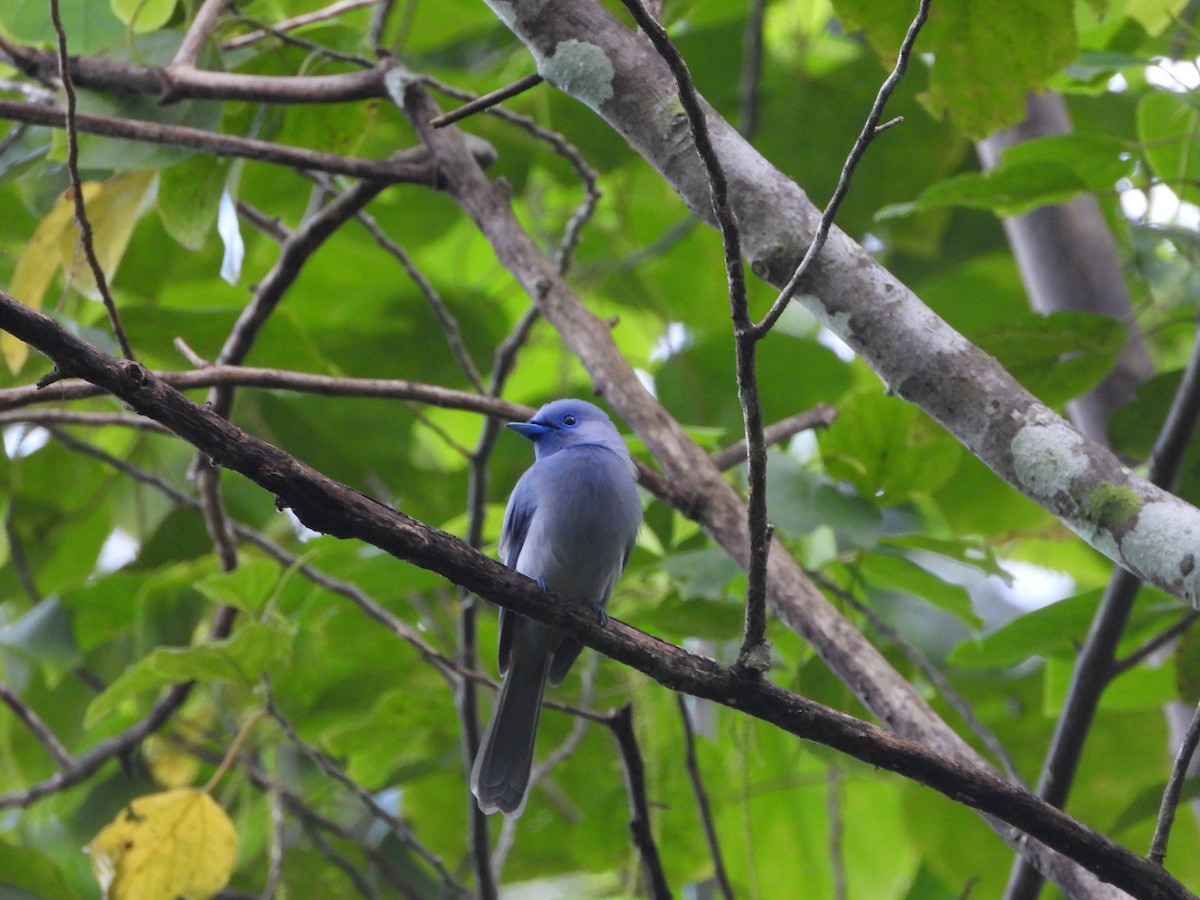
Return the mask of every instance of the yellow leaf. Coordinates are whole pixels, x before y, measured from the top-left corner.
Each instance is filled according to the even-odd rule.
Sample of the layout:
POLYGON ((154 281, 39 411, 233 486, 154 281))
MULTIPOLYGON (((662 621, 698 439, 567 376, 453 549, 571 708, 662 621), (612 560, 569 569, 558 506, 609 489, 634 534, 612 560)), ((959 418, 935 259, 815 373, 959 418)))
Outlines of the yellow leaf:
MULTIPOLYGON (((84 191, 85 209, 92 228, 95 253, 106 279, 111 280, 127 248, 136 222, 145 208, 154 180, 154 172, 134 172, 115 176, 100 184, 95 192, 84 191)), ((83 250, 78 226, 72 217, 60 238, 59 245, 61 261, 71 286, 89 299, 98 300, 101 296, 83 250)))
MULTIPOLYGON (((13 296, 34 309, 40 309, 49 286, 60 265, 62 240, 67 231, 74 227, 74 205, 69 196, 63 195, 38 225, 17 262, 10 290, 13 296)), ((10 371, 16 374, 23 365, 28 355, 28 346, 5 331, 0 337, 0 348, 10 371)), ((85 202, 102 188, 99 182, 87 182, 83 186, 85 202)))
POLYGON ((209 704, 200 707, 186 716, 177 719, 168 737, 152 734, 142 744, 142 753, 152 776, 159 785, 165 788, 180 788, 193 784, 201 766, 200 759, 185 748, 185 744, 200 742, 217 717, 215 708, 209 704))
POLYGON ((87 849, 92 867, 107 900, 174 900, 179 897, 204 900, 220 892, 229 881, 237 856, 237 835, 232 823, 224 811, 206 792, 194 789, 176 789, 137 798, 95 837, 87 849))

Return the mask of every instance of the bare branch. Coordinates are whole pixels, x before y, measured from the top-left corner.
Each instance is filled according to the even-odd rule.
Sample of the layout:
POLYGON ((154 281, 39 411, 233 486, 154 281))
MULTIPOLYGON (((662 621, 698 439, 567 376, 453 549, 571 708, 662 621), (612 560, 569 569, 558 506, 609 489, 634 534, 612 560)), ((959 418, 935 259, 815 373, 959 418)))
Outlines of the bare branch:
POLYGON ((126 335, 108 285, 107 277, 96 255, 92 226, 85 207, 85 195, 78 165, 78 135, 76 123, 76 94, 69 71, 66 33, 62 21, 58 0, 50 0, 50 13, 57 37, 58 55, 58 72, 66 97, 65 125, 67 136, 67 165, 71 186, 71 192, 83 253, 108 316, 111 327, 125 357, 131 360, 135 357, 126 335))
POLYGON ((217 28, 220 15, 230 0, 204 0, 186 33, 171 64, 172 68, 180 69, 194 67, 205 42, 217 28))
MULTIPOLYGON (((253 299, 242 312, 217 356, 216 363, 220 365, 238 364, 244 360, 260 330, 297 277, 305 261, 343 224, 364 208, 386 185, 381 182, 361 181, 340 195, 308 219, 281 248, 279 257, 271 270, 258 285, 253 299)), ((220 385, 211 394, 210 401, 217 412, 226 417, 232 404, 233 389, 220 385)))
POLYGON ((1194 714, 1179 748, 1162 800, 1155 830, 1147 858, 1152 862, 1162 866, 1165 860, 1170 833, 1188 769, 1197 746, 1200 742, 1200 705, 1194 714))
POLYGON ((734 894, 724 864, 707 791, 704 785, 695 750, 695 735, 686 699, 681 693, 676 697, 682 723, 685 741, 685 763, 696 801, 710 856, 713 862, 715 878, 725 900, 734 900, 734 894))
POLYGON ((633 727, 632 706, 627 704, 613 714, 610 720, 610 727, 619 749, 624 773, 630 811, 629 828, 635 846, 641 859, 647 893, 654 900, 669 900, 672 896, 653 835, 646 792, 644 765, 633 727))
POLYGON ((763 424, 756 369, 756 337, 750 312, 743 268, 740 230, 729 197, 728 182, 710 136, 705 111, 684 61, 662 25, 643 7, 642 0, 621 0, 672 72, 697 150, 709 183, 712 211, 721 234, 728 291, 734 330, 738 397, 742 410, 748 466, 747 478, 748 488, 747 516, 750 546, 744 632, 737 665, 748 673, 762 673, 769 665, 769 646, 766 641, 766 606, 767 568, 772 536, 767 517, 766 484, 766 452, 762 437, 763 424))
POLYGON ((275 24, 269 29, 259 29, 225 41, 221 45, 222 51, 230 51, 243 48, 273 34, 290 31, 311 24, 331 19, 345 12, 364 7, 374 5, 380 0, 341 0, 323 8, 287 19, 275 24))
POLYGON ((433 118, 430 123, 432 127, 439 128, 452 124, 518 95, 542 83, 543 79, 539 73, 533 73, 503 87, 480 96, 462 106, 433 118))
MULTIPOLYGON (((764 446, 779 444, 806 430, 828 428, 836 419, 838 410, 827 404, 821 403, 808 410, 793 415, 765 427, 763 431, 763 440, 764 446)), ((745 440, 743 439, 711 455, 714 463, 722 470, 726 470, 746 461, 746 451, 745 440)))
POLYGON ((387 236, 374 218, 363 210, 355 216, 366 228, 379 246, 395 257, 425 299, 445 335, 453 356, 466 377, 479 392, 484 392, 483 380, 465 344, 458 321, 449 309, 435 287, 416 266, 404 248, 387 236))
POLYGON ((883 126, 879 125, 885 105, 904 75, 916 40, 928 16, 932 0, 918 0, 918 10, 907 31, 897 55, 895 66, 881 86, 864 124, 843 166, 833 194, 822 214, 815 234, 799 265, 762 321, 755 326, 755 332, 760 337, 768 333, 782 314, 824 246, 840 205, 848 191, 855 169, 875 137, 899 122, 895 119, 883 126))
POLYGON ((467 889, 452 876, 440 858, 420 842, 404 822, 380 805, 373 795, 361 787, 322 751, 302 740, 289 721, 277 706, 273 695, 268 688, 267 699, 267 709, 269 714, 291 742, 312 761, 325 776, 331 778, 355 796, 372 814, 386 823, 400 841, 422 859, 435 871, 443 886, 451 896, 469 896, 467 889))
MULTIPOLYGON (((386 58, 372 69, 335 75, 275 76, 209 71, 186 67, 173 69, 122 63, 100 57, 76 56, 69 60, 70 76, 76 86, 95 90, 147 94, 160 97, 165 103, 188 99, 242 100, 267 103, 316 104, 358 101, 386 96, 384 77, 394 64, 386 58)), ((0 47, 12 60, 13 65, 30 77, 43 81, 58 74, 56 58, 51 52, 3 41, 0 47)))
MULTIPOLYGON (((423 148, 402 151, 385 161, 351 157, 277 144, 261 140, 221 134, 186 126, 78 113, 73 117, 77 131, 106 137, 193 149, 213 156, 242 158, 388 183, 436 184, 436 174, 423 148)), ((55 128, 67 128, 67 112, 45 105, 0 99, 0 118, 55 128)), ((481 143, 475 145, 486 165, 495 160, 494 154, 481 143)))
POLYGON ((3 684, 0 684, 0 699, 42 744, 58 766, 61 771, 67 771, 73 768, 77 763, 57 737, 34 710, 22 701, 19 696, 3 684))

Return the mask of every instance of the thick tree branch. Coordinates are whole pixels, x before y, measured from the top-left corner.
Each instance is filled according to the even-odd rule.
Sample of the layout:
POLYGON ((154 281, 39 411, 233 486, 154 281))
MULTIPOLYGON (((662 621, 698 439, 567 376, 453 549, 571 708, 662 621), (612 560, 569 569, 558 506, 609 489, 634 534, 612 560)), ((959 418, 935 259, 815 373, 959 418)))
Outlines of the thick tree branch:
MULTIPOLYGON (((1200 543, 1200 512, 1134 475, 1106 449, 1082 437, 1013 379, 1000 365, 952 329, 854 241, 834 227, 822 255, 812 267, 801 299, 815 316, 865 358, 892 391, 928 412, 1007 482, 1046 508, 1107 556, 1192 605, 1200 604, 1200 571, 1193 548, 1200 543)), ((673 76, 652 47, 619 23, 597 0, 566 0, 550 8, 531 0, 504 3, 503 20, 529 48, 546 79, 591 106, 665 177, 699 217, 711 222, 707 178, 690 151, 686 121, 670 111, 678 103, 673 76), (592 79, 565 80, 554 78, 556 53, 576 54, 579 43, 587 42, 592 79)), ((773 284, 786 284, 818 228, 820 213, 796 185, 772 167, 711 109, 706 112, 714 146, 730 179, 730 197, 742 231, 744 253, 755 273, 773 284)))
MULTIPOLYGON (((0 291, 0 327, 52 358, 58 369, 79 375, 111 392, 142 414, 161 422, 218 464, 241 473, 286 503, 308 527, 338 536, 366 541, 393 555, 429 569, 505 607, 576 634, 590 647, 640 670, 666 686, 733 707, 805 739, 823 743, 874 766, 901 773, 1027 832, 1137 897, 1185 898, 1191 895, 1165 871, 982 768, 946 756, 913 741, 792 694, 764 679, 740 679, 732 669, 654 638, 614 619, 599 624, 591 608, 538 589, 532 581, 469 548, 464 542, 395 511, 319 473, 284 452, 240 430, 213 411, 194 404, 135 362, 115 359, 67 332, 47 316, 32 310, 0 291)), ((19 794, 0 798, 0 807, 31 803, 38 797, 85 777, 113 754, 104 742, 79 760, 75 770, 19 794)), ((130 746, 160 724, 160 700, 142 730, 120 736, 130 746)))

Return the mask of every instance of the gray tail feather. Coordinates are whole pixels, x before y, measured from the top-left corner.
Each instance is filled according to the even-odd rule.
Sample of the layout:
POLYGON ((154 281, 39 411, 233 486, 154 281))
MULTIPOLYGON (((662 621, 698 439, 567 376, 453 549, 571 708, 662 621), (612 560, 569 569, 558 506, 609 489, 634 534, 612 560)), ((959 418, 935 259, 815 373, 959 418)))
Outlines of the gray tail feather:
POLYGON ((534 751, 537 727, 546 683, 549 654, 514 655, 509 669, 501 684, 491 718, 480 744, 471 776, 471 788, 481 810, 488 814, 499 810, 511 817, 519 816, 524 808, 534 751))

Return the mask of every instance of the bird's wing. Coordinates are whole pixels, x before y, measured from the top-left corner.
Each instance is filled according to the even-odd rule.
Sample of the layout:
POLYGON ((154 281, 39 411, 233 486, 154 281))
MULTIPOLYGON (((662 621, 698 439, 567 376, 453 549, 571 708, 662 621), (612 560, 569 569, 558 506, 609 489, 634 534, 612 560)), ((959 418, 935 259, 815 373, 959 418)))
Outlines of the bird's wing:
MULTIPOLYGON (((499 547, 500 558, 506 566, 515 569, 523 547, 537 503, 528 477, 530 469, 518 482, 510 496, 503 521, 499 547)), ((513 614, 502 608, 499 615, 498 667, 502 676, 508 671, 512 642, 513 614)))

